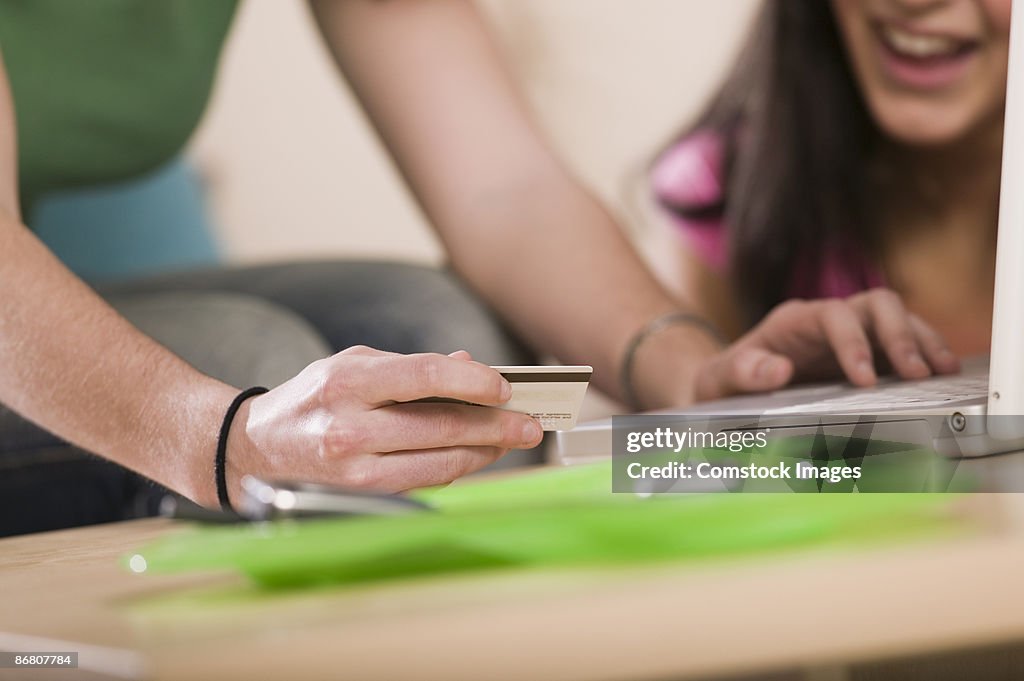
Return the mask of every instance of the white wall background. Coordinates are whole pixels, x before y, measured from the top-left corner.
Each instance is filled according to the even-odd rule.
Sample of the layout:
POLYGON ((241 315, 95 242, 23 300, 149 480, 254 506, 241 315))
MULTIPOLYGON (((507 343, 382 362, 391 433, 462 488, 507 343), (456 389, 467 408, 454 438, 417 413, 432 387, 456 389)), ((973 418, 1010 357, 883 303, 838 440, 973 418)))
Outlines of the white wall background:
MULTIPOLYGON (((247 0, 242 6, 226 51, 210 110, 189 151, 209 183, 211 204, 229 257, 238 261, 334 256, 383 257, 434 263, 441 258, 438 245, 329 61, 302 1, 298 0, 247 0)), ((649 154, 698 109, 732 57, 758 0, 483 0, 483 5, 544 127, 580 177, 621 215, 627 178, 649 154)))

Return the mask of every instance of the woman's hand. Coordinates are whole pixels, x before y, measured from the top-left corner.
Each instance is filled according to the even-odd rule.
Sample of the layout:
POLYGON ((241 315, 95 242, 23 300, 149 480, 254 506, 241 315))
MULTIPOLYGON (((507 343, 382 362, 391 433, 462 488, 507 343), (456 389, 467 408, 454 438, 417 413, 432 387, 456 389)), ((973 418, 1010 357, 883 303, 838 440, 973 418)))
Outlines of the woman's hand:
POLYGON ((752 330, 703 365, 697 376, 696 399, 704 401, 739 393, 773 390, 792 382, 845 377, 856 386, 869 386, 875 384, 879 372, 893 372, 904 379, 920 379, 936 374, 947 374, 959 371, 959 361, 939 334, 918 317, 906 309, 896 292, 886 289, 874 289, 845 299, 791 300, 777 306, 752 330))
POLYGON ((495 408, 511 399, 511 386, 496 370, 472 360, 467 353, 401 355, 355 346, 309 366, 296 377, 265 394, 246 402, 235 418, 228 440, 227 465, 229 488, 234 498, 244 473, 272 479, 299 480, 387 491, 394 491, 445 483, 493 462, 510 449, 535 447, 544 435, 538 422, 529 416, 495 408), (436 402, 411 404, 413 400, 432 397, 447 398, 485 406, 436 402))

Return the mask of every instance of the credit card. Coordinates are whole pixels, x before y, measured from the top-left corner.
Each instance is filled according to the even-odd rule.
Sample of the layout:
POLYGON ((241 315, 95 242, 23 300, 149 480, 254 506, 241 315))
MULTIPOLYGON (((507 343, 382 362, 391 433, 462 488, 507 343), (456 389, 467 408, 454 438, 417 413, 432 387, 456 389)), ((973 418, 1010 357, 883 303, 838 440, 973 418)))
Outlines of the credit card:
POLYGON ((512 386, 512 398, 501 408, 528 414, 537 419, 545 431, 559 431, 570 430, 575 426, 593 371, 592 366, 494 366, 512 386))
MULTIPOLYGON (((500 408, 527 414, 537 419, 544 431, 562 431, 572 429, 576 424, 593 370, 591 366, 493 366, 512 386, 512 398, 500 408)), ((447 398, 430 397, 413 402, 469 403, 447 398)))

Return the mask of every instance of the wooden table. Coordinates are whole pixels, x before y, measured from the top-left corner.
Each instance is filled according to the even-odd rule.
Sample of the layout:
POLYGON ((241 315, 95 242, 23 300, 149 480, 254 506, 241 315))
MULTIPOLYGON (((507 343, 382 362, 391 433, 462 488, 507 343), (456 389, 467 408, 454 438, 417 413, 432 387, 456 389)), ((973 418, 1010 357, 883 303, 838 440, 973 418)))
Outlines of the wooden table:
POLYGON ((771 558, 613 571, 570 571, 462 576, 366 587, 255 595, 238 576, 226 575, 159 576, 127 572, 119 559, 152 539, 182 530, 173 520, 153 519, 0 540, 0 650, 79 651, 81 669, 35 673, 0 668, 0 678, 304 679, 469 679, 685 679, 802 669, 821 678, 842 678, 844 665, 1024 641, 1024 503, 1017 494, 977 496, 973 503, 995 519, 981 536, 861 551, 816 551, 771 558))

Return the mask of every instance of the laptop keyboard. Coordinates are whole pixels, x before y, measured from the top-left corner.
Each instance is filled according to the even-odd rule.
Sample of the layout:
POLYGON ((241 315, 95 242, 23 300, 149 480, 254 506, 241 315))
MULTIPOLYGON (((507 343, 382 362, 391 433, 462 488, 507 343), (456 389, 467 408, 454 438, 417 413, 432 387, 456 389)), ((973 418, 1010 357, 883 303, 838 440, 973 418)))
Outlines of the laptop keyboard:
POLYGON ((866 412, 900 409, 940 407, 946 404, 985 396, 988 389, 988 374, 950 376, 910 382, 893 382, 875 388, 855 389, 834 397, 792 406, 766 410, 763 415, 830 413, 866 412))

